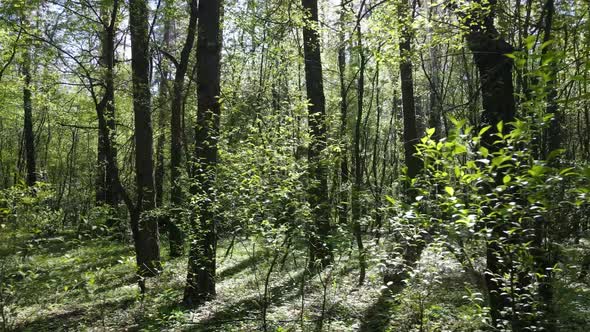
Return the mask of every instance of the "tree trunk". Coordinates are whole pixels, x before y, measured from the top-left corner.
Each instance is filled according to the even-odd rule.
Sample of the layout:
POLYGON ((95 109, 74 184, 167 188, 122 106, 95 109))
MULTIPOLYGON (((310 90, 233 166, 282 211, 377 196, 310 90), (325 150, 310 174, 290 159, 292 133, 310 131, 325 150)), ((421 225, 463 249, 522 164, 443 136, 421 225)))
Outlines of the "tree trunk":
MULTIPOLYGON (((557 75, 558 67, 557 60, 553 59, 550 63, 549 74, 551 79, 547 82, 546 91, 547 104, 546 113, 553 116, 545 133, 546 141, 544 155, 545 159, 550 152, 559 149, 561 145, 561 115, 558 108, 557 101, 557 75)), ((551 41, 552 37, 553 16, 555 15, 555 7, 554 0, 547 0, 545 7, 545 18, 543 43, 551 41)), ((550 44, 547 47, 543 48, 542 53, 544 59, 552 48, 550 44)))
MULTIPOLYGON (((539 295, 543 303, 543 322, 544 326, 547 331, 556 331, 553 302, 554 296, 552 281, 553 277, 552 268, 555 263, 552 257, 551 243, 549 239, 550 229, 549 231, 550 221, 544 218, 536 218, 535 227, 535 234, 533 254, 535 258, 535 262, 536 272, 539 277, 539 295)), ((546 141, 544 152, 544 158, 547 158, 550 152, 554 151, 560 148, 561 144, 561 118, 557 103, 557 87, 556 89, 558 64, 556 58, 549 63, 550 79, 547 83, 546 90, 547 105, 545 113, 553 115, 553 116, 545 133, 546 141)), ((554 0, 547 0, 545 6, 544 43, 550 42, 552 37, 553 19, 555 12, 555 7, 554 0)), ((552 47, 549 45, 542 49, 542 59, 547 56, 552 47)), ((554 160, 549 162, 558 167, 559 161, 558 157, 554 160)))
MULTIPOLYGON (((164 180, 166 172, 165 167, 165 159, 166 127, 170 109, 170 98, 169 85, 170 71, 169 64, 164 58, 160 58, 159 71, 160 75, 158 87, 159 87, 157 103, 159 109, 157 121, 157 137, 155 161, 156 162, 155 171, 155 205, 160 208, 164 207, 164 180)), ((170 15, 164 12, 163 33, 162 43, 165 51, 170 50, 172 24, 170 15)), ((170 223, 170 213, 161 213, 158 218, 158 226, 161 233, 168 231, 169 235, 170 223)), ((165 10, 169 9, 170 3, 166 1, 165 6, 165 10)), ((171 251, 171 256, 175 256, 171 251)), ((172 243, 169 241, 171 248, 172 243)))
POLYGON ((405 162, 407 169, 407 174, 410 179, 414 178, 418 174, 422 168, 422 161, 414 154, 417 152, 416 145, 419 139, 418 135, 416 117, 415 100, 413 82, 413 72, 411 56, 411 44, 413 34, 411 24, 412 15, 410 13, 409 0, 403 0, 399 7, 400 11, 401 29, 401 38, 399 46, 401 59, 400 66, 400 72, 402 99, 403 117, 405 162))
POLYGON ((157 220, 148 214, 155 206, 155 200, 153 168, 153 134, 151 120, 150 62, 148 20, 148 8, 146 0, 130 0, 129 24, 131 37, 133 96, 133 103, 135 130, 134 132, 136 149, 135 157, 137 201, 135 211, 131 212, 131 222, 140 275, 153 276, 158 274, 161 268, 159 246, 159 237, 157 220))
POLYGON ((35 142, 33 130, 32 110, 31 87, 31 56, 29 47, 27 44, 23 55, 22 72, 24 76, 23 93, 24 121, 24 141, 25 149, 26 171, 26 179, 27 185, 32 186, 37 182, 35 151, 35 142))
POLYGON ((346 84, 346 43, 344 30, 345 22, 345 0, 341 2, 340 24, 340 44, 338 50, 338 63, 340 86, 340 128, 339 135, 342 146, 339 161, 339 165, 336 165, 337 169, 340 169, 340 197, 338 209, 339 223, 344 226, 348 221, 348 202, 349 198, 348 185, 349 177, 347 152, 348 148, 346 130, 347 132, 348 102, 348 88, 346 84))
MULTIPOLYGON (((429 51, 430 55, 430 59, 429 63, 430 77, 429 84, 430 82, 429 99, 430 113, 428 117, 428 123, 430 127, 435 129, 435 134, 433 135, 433 139, 437 140, 443 137, 442 132, 442 118, 445 114, 442 114, 443 106, 444 87, 441 83, 441 77, 443 73, 442 69, 447 66, 441 66, 441 45, 431 45, 429 51)), ((433 7, 428 10, 429 20, 435 15, 440 15, 437 7, 433 7)), ((434 32, 430 28, 428 32, 429 36, 429 42, 433 43, 434 32)))
MULTIPOLYGON (((169 89, 168 85, 169 75, 169 70, 168 65, 162 59, 159 87, 159 94, 158 98, 159 110, 157 122, 158 130, 156 149, 156 156, 155 183, 156 207, 162 207, 164 202, 164 187, 165 167, 164 148, 166 141, 166 125, 169 109, 169 89)), ((167 18, 164 24, 163 42, 167 51, 170 47, 171 22, 167 18)))
MULTIPOLYGON (((174 212, 182 205, 183 201, 182 189, 180 183, 182 164, 183 151, 182 142, 183 131, 182 126, 182 120, 183 116, 182 109, 184 90, 184 81, 188 66, 190 57, 190 53, 193 47, 196 31, 198 11, 198 0, 192 0, 190 4, 190 16, 186 39, 181 52, 181 59, 177 66, 174 80, 172 101, 171 108, 171 148, 170 155, 171 197, 171 206, 174 212)), ((184 236, 177 224, 179 220, 169 219, 169 228, 170 248, 171 256, 176 257, 182 255, 184 236)), ((173 212, 174 216, 179 214, 173 212)))
MULTIPOLYGON (((99 128, 98 135, 98 162, 96 190, 96 204, 107 204, 112 207, 117 206, 120 200, 120 196, 115 177, 115 171, 117 160, 117 151, 114 145, 115 127, 114 63, 115 57, 115 34, 116 22, 112 18, 116 18, 118 7, 118 1, 114 2, 110 18, 106 11, 102 13, 105 21, 110 23, 104 26, 101 38, 101 43, 102 51, 100 64, 104 70, 104 90, 103 101, 100 112, 102 112, 106 120, 104 124, 107 128, 99 128), (103 137, 103 132, 108 132, 110 137, 103 137), (107 144, 106 140, 111 141, 110 148, 107 148, 107 144), (107 157, 110 152, 111 156, 107 157)), ((99 121, 99 126, 103 123, 99 121)))
MULTIPOLYGON (((496 124, 500 122, 507 123, 514 121, 516 111, 512 78, 512 60, 504 55, 513 51, 513 47, 503 39, 494 26, 494 11, 495 1, 490 1, 491 11, 486 14, 474 13, 471 17, 482 17, 481 21, 467 20, 466 25, 470 30, 466 37, 468 46, 473 54, 474 61, 479 71, 483 107, 482 120, 482 127, 490 124, 491 128, 482 137, 482 145, 486 147, 490 153, 496 152, 501 148, 498 144, 494 144, 498 132, 496 124)), ((492 230, 492 240, 487 242, 486 255, 488 272, 485 277, 489 296, 490 312, 494 325, 502 318, 501 311, 510 305, 510 298, 502 295, 501 282, 495 277, 508 272, 501 246, 495 239, 500 239, 504 234, 505 225, 500 225, 494 220, 489 220, 489 226, 492 230)), ((503 176, 499 170, 496 180, 501 183, 503 176)))
POLYGON ((220 110, 220 63, 222 42, 221 23, 222 0, 213 0, 209 1, 199 1, 199 13, 197 41, 197 86, 198 112, 195 131, 196 137, 194 160, 196 166, 193 172, 194 176, 194 184, 191 188, 192 193, 201 197, 197 204, 195 215, 191 221, 191 226, 194 238, 192 242, 189 257, 187 281, 184 296, 184 302, 189 305, 194 305, 211 298, 215 295, 216 248, 217 242, 216 225, 217 217, 215 207, 216 198, 214 185, 216 176, 218 149, 220 110))
POLYGON ((308 199, 314 220, 314 224, 309 233, 310 247, 310 265, 315 266, 316 260, 320 260, 320 266, 327 266, 333 259, 331 245, 328 241, 331 230, 329 217, 330 213, 328 191, 327 168, 322 162, 322 153, 327 145, 325 114, 325 100, 323 84, 318 17, 318 7, 317 0, 302 0, 302 4, 306 17, 304 21, 303 34, 305 73, 307 98, 309 99, 308 110, 308 119, 311 141, 308 150, 308 156, 310 183, 308 191, 308 199))
POLYGON ((354 184, 352 192, 352 226, 354 235, 358 250, 360 271, 359 276, 359 285, 363 284, 365 279, 366 269, 365 252, 362 237, 362 231, 360 222, 361 214, 361 203, 360 198, 363 181, 363 169, 361 153, 361 127, 363 112, 365 70, 366 60, 363 48, 361 27, 360 20, 360 10, 359 12, 359 24, 357 24, 357 45, 359 53, 359 73, 357 93, 357 111, 354 136, 354 184))

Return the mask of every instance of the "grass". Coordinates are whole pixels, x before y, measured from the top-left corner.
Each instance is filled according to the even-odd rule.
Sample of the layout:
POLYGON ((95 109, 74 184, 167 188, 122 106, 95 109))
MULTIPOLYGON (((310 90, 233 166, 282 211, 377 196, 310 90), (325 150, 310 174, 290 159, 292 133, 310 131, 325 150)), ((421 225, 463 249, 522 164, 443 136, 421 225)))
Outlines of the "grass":
MULTIPOLYGON (((278 264, 269 276, 269 285, 265 292, 265 282, 273 252, 253 240, 237 241, 230 257, 222 257, 230 241, 220 241, 218 262, 217 297, 196 309, 185 308, 181 304, 186 268, 186 258, 171 259, 163 249, 164 271, 160 277, 147 280, 148 293, 141 297, 134 276, 134 257, 132 245, 120 240, 101 237, 79 239, 72 233, 36 240, 25 236, 13 237, 7 233, 0 235, 4 285, 10 286, 14 295, 7 303, 13 315, 8 315, 16 330, 24 331, 257 331, 263 328, 262 314, 265 310, 267 331, 312 331, 318 329, 320 320, 323 331, 477 331, 487 315, 483 301, 458 264, 442 247, 434 245, 426 249, 409 282, 394 293, 382 287, 379 260, 384 250, 375 245, 366 283, 358 287, 355 254, 348 252, 338 255, 335 267, 312 276, 304 270, 304 252, 293 248, 282 264, 278 264)), ((571 305, 577 314, 572 314, 579 324, 587 323, 590 294, 563 286, 577 302, 571 305)))

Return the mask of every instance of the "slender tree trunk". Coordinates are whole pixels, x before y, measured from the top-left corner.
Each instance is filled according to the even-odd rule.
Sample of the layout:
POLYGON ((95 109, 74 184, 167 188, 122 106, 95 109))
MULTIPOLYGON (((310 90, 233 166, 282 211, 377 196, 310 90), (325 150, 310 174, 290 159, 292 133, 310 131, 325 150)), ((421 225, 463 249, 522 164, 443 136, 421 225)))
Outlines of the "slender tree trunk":
MULTIPOLYGON (((552 115, 552 118, 544 136, 546 137, 545 151, 544 152, 545 157, 552 151, 559 149, 561 145, 561 115, 558 108, 557 101, 557 75, 558 67, 557 60, 553 59, 550 63, 550 80, 547 82, 546 93, 547 102, 546 113, 552 115)), ((555 11, 555 7, 554 0, 547 0, 545 6, 545 19, 543 43, 551 41, 555 11)), ((552 48, 550 44, 542 50, 542 55, 544 59, 552 48)))
MULTIPOLYGON (((543 303, 543 314, 544 326, 547 331, 556 331, 553 300, 554 298, 553 285, 553 276, 552 269, 554 262, 552 255, 551 241, 549 239, 549 227, 550 223, 544 218, 536 218, 535 227, 535 234, 533 254, 535 258, 536 273, 539 279, 539 295, 543 303)), ((547 158, 550 152, 559 149, 561 145, 561 117, 557 103, 557 60, 553 59, 550 63, 550 79, 547 83, 546 90, 547 105, 545 113, 553 115, 550 123, 544 135, 546 137, 545 141, 544 158, 547 158)), ((545 6, 545 18, 543 42, 546 43, 552 40, 552 33, 555 10, 554 0, 547 0, 545 6)), ((547 56, 552 48, 550 44, 542 50, 542 59, 547 56)), ((558 159, 551 161, 553 165, 558 166, 558 159)))
MULTIPOLYGON (((443 85, 440 78, 442 76, 441 59, 440 61, 441 49, 440 45, 432 45, 429 50, 430 56, 429 66, 430 72, 430 77, 429 104, 430 108, 429 121, 429 125, 431 128, 435 128, 435 133, 433 139, 439 139, 443 137, 442 132, 442 121, 441 117, 445 115, 442 114, 443 102, 443 85)), ((436 7, 428 9, 429 20, 436 14, 440 15, 436 7)), ((433 41, 434 32, 429 30, 429 37, 431 44, 433 41)))
MULTIPOLYGON (((382 108, 381 97, 380 74, 380 63, 377 61, 375 71, 375 79, 373 85, 373 89, 375 89, 375 94, 376 116, 377 121, 373 143, 372 173, 373 179, 373 188, 372 192, 374 197, 375 214, 375 220, 374 227, 380 233, 383 219, 382 205, 383 189, 383 183, 379 179, 379 170, 378 172, 379 162, 387 160, 386 152, 387 150, 387 142, 382 145, 381 133, 382 129, 381 128, 382 108), (380 153, 383 153, 382 157, 378 158, 380 153), (381 152, 380 146, 383 148, 383 152, 381 152)), ((382 167, 381 174, 385 173, 386 169, 382 167)))
POLYGON ((360 271, 359 276, 359 283, 361 286, 364 282, 366 271, 365 251, 362 239, 362 231, 360 222, 361 214, 361 204, 360 195, 362 190, 363 178, 363 169, 361 153, 361 126, 363 113, 365 70, 366 60, 363 48, 362 39, 361 25, 357 23, 357 45, 359 53, 359 74, 357 92, 357 111, 354 136, 354 186, 352 192, 352 227, 358 250, 360 271))
MULTIPOLYGON (((166 124, 169 111, 169 98, 170 96, 168 84, 170 72, 168 64, 162 59, 160 66, 161 66, 159 89, 158 103, 160 107, 157 120, 158 132, 156 150, 155 186, 156 206, 160 207, 163 206, 164 200, 164 187, 165 167, 164 148, 166 141, 166 124)), ((170 50, 171 36, 171 22, 169 16, 165 14, 163 37, 163 45, 166 50, 170 50)), ((165 224, 165 220, 162 220, 163 224, 165 224)))
POLYGON ((120 196, 115 177, 115 171, 117 160, 117 151, 114 145, 116 128, 115 123, 114 65, 115 55, 115 36, 116 22, 111 18, 116 17, 118 8, 118 1, 115 2, 110 17, 106 11, 102 13, 105 21, 110 23, 104 26, 101 38, 101 43, 102 51, 100 64, 104 69, 104 91, 101 113, 102 111, 106 120, 104 124, 107 128, 99 128, 98 135, 98 164, 97 175, 96 200, 97 204, 107 204, 113 207, 117 206, 120 200, 120 196), (110 137, 103 137, 103 132, 108 132, 110 137), (107 144, 106 140, 111 141, 110 148, 107 148, 107 144), (107 157, 110 152, 111 156, 107 157))
POLYGON ((148 6, 146 0, 130 0, 129 22, 131 37, 132 60, 133 102, 136 152, 135 157, 137 201, 135 210, 131 212, 131 222, 137 258, 137 262, 141 275, 150 276, 157 275, 161 267, 160 260, 158 224, 156 218, 148 214, 155 206, 153 154, 153 135, 151 115, 150 66, 148 19, 148 6))
POLYGON ((197 41, 197 86, 198 112, 195 131, 196 137, 194 160, 196 166, 193 172, 194 176, 194 184, 191 189, 192 193, 201 197, 197 205, 196 216, 193 217, 191 226, 195 237, 191 244, 188 267, 187 283, 184 295, 184 302, 189 305, 194 305, 215 296, 216 250, 217 243, 216 222, 218 218, 215 206, 216 196, 214 185, 216 177, 220 115, 220 65, 222 42, 221 20, 222 8, 222 0, 212 0, 210 1, 199 1, 199 13, 197 41))
POLYGON ((348 184, 349 179, 348 160, 347 128, 348 118, 348 88, 346 84, 346 42, 344 29, 345 23, 345 0, 341 2, 340 24, 340 44, 338 50, 338 63, 340 86, 340 128, 339 135, 342 146, 340 154, 339 163, 336 167, 340 169, 340 199, 338 209, 339 223, 343 225, 347 224, 348 218, 348 204, 349 199, 348 184))
MULTIPOLYGON (((164 179, 166 174, 165 161, 166 128, 170 110, 170 99, 169 84, 170 72, 169 63, 162 57, 159 64, 159 71, 160 75, 158 87, 159 87, 157 102, 159 110, 157 121, 157 137, 155 161, 156 162, 155 171, 155 203, 158 208, 164 207, 164 179)), ((165 12, 163 15, 163 35, 162 42, 165 52, 170 50, 172 27, 171 16, 166 11, 170 9, 170 1, 165 1, 165 12)), ((171 216, 169 210, 167 213, 161 214, 158 218, 158 226, 161 233, 168 232, 170 240, 170 222, 171 216)), ((173 242, 169 241, 171 248, 173 242)), ((171 256, 174 256, 171 249, 171 256)))
POLYGON ((304 59, 305 67, 306 91, 309 100, 308 109, 308 120, 310 132, 312 138, 308 150, 308 156, 310 183, 308 191, 309 203, 313 213, 314 224, 309 233, 310 247, 310 264, 313 268, 316 264, 316 260, 320 260, 320 266, 325 266, 331 263, 333 258, 331 245, 328 240, 331 232, 327 174, 327 167, 322 162, 322 153, 327 145, 326 129, 325 96, 324 96, 318 19, 318 7, 317 0, 302 0, 302 4, 306 17, 303 29, 304 59))
MULTIPOLYGON (((180 183, 183 154, 183 128, 182 124, 183 114, 182 110, 184 91, 184 81, 188 67, 190 56, 193 46, 196 32, 198 9, 198 0, 192 0, 190 3, 190 16, 186 39, 182 49, 180 61, 177 66, 174 80, 172 101, 171 108, 171 138, 170 165, 171 187, 171 206, 174 211, 179 211, 183 201, 182 189, 180 183)), ((178 225, 178 220, 173 219, 169 220, 169 231, 171 256, 176 257, 182 255, 184 236, 178 225)), ((173 212, 173 214, 178 215, 178 213, 173 212)))
POLYGON ((419 139, 417 127, 414 90, 413 81, 413 72, 411 56, 412 38, 413 34, 411 24, 412 15, 409 0, 403 0, 399 8, 401 27, 401 38, 399 46, 401 59, 400 66, 400 72, 402 99, 404 135, 403 136, 404 141, 405 161, 408 177, 413 178, 419 173, 422 168, 422 164, 419 158, 414 154, 417 152, 416 145, 419 139))
POLYGON ((24 141, 25 149, 26 171, 26 179, 27 185, 32 186, 36 183, 37 179, 36 169, 35 148, 35 140, 33 130, 33 116, 31 92, 31 53, 28 45, 27 45, 23 54, 22 73, 24 77, 23 92, 24 122, 24 141))

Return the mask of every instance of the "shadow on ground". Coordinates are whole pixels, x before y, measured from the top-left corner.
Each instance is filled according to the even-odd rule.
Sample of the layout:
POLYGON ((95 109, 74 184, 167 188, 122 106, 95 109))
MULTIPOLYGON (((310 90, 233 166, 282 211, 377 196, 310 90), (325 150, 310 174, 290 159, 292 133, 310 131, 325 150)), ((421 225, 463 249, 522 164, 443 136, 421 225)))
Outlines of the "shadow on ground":
POLYGON ((107 318, 104 314, 116 310, 124 310, 129 307, 135 302, 135 298, 123 298, 111 301, 100 302, 86 308, 78 308, 65 312, 48 315, 32 320, 17 328, 17 331, 29 332, 46 331, 73 331, 84 330, 84 325, 89 324, 93 325, 97 322, 107 318))

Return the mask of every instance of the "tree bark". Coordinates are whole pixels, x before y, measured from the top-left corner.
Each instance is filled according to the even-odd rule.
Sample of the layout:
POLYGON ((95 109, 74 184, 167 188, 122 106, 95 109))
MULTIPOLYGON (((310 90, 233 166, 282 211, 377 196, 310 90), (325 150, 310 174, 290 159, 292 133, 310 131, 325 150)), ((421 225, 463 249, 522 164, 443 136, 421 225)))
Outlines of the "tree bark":
POLYGON ((327 168, 322 162, 322 154, 327 145, 326 128, 325 98, 324 94, 318 19, 318 7, 317 0, 302 0, 302 4, 306 16, 304 21, 303 34, 306 92, 309 100, 308 109, 308 119, 311 141, 308 150, 308 156, 310 183, 308 191, 308 199, 312 212, 314 223, 309 232, 310 248, 310 264, 316 267, 316 260, 320 261, 320 266, 325 266, 331 263, 333 259, 331 245, 328 240, 331 230, 329 215, 329 206, 327 168))
MULTIPOLYGON (((495 143, 498 131, 496 125, 501 121, 506 124, 514 120, 516 110, 512 77, 513 61, 504 54, 512 53, 513 47, 502 38, 494 26, 494 9, 497 1, 488 1, 491 9, 488 13, 476 12, 471 14, 472 19, 465 20, 468 31, 466 38, 468 46, 473 54, 474 61, 479 71, 483 107, 482 118, 482 126, 491 126, 489 130, 483 135, 481 143, 492 153, 499 151, 501 146, 495 143)), ((486 255, 486 265, 488 272, 485 276, 487 288, 489 295, 490 312, 494 326, 502 318, 501 311, 510 305, 510 300, 507 296, 503 296, 502 285, 497 276, 508 272, 501 246, 496 239, 500 239, 504 235, 505 225, 494 220, 489 220, 488 225, 492 230, 492 240, 487 242, 486 255)), ((496 182, 501 183, 503 175, 499 170, 496 182)), ((507 124, 503 130, 509 130, 507 124)))
POLYGON ((415 100, 413 82, 413 68, 411 57, 412 38, 413 34, 411 26, 412 15, 410 13, 410 7, 409 0, 403 0, 399 8, 399 12, 401 23, 401 37, 399 46, 401 59, 400 66, 400 72, 402 99, 404 139, 405 162, 407 169, 407 174, 410 179, 414 178, 422 169, 422 165, 421 160, 414 154, 417 152, 416 145, 419 139, 418 134, 416 118, 415 100))
MULTIPOLYGON (((168 63, 162 59, 160 65, 160 71, 159 94, 158 98, 159 110, 157 122, 158 130, 156 149, 155 183, 156 207, 162 207, 164 203, 164 187, 165 167, 164 148, 166 141, 166 124, 169 111, 169 98, 170 96, 168 83, 170 73, 168 63)), ((163 46, 166 50, 170 50, 171 36, 171 21, 168 14, 164 14, 163 46)), ((163 220, 160 226, 165 226, 166 222, 167 221, 163 220)))
POLYGON ((352 224, 353 232, 358 249, 360 273, 359 274, 359 285, 363 284, 365 279, 366 269, 365 251, 362 239, 362 231, 360 222, 361 214, 361 203, 360 198, 363 182, 363 169, 361 153, 361 126, 363 113, 365 74, 366 57, 363 49, 360 19, 361 8, 359 12, 359 16, 356 33, 357 37, 357 44, 359 55, 359 74, 357 92, 357 111, 355 124, 354 141, 354 184, 352 192, 352 224))
MULTIPOLYGON (((551 79, 547 82, 546 91, 546 98, 547 100, 546 113, 552 115, 549 125, 545 133, 546 140, 544 154, 545 159, 550 152, 559 149, 561 146, 561 115, 558 108, 557 99, 557 74, 558 68, 557 59, 553 59, 550 63, 549 74, 551 79)), ((554 0, 547 0, 545 7, 545 17, 543 43, 550 42, 552 38, 553 22, 553 18, 555 14, 555 7, 554 0)), ((542 49, 542 56, 544 59, 552 48, 550 44, 549 45, 542 49)))
MULTIPOLYGON (((430 45, 429 53, 430 57, 429 65, 430 77, 429 81, 430 85, 429 96, 429 101, 430 113, 428 117, 429 121, 428 122, 430 127, 435 129, 435 133, 432 139, 437 140, 443 137, 442 132, 442 118, 445 114, 442 114, 443 106, 444 87, 441 81, 441 77, 443 73, 442 69, 447 66, 441 66, 441 45, 430 45)), ((433 7, 428 10, 429 20, 435 15, 440 15, 437 7, 433 7)), ((434 32, 429 29, 429 40, 432 44, 433 40, 434 32)))
MULTIPOLYGON (((171 138, 170 165, 171 187, 171 207, 174 211, 178 211, 184 200, 180 183, 183 155, 183 149, 182 145, 183 137, 182 121, 183 115, 182 111, 184 92, 184 81, 188 68, 190 56, 193 47, 196 31, 198 11, 198 0, 192 0, 190 3, 190 15, 186 38, 181 53, 180 61, 177 66, 174 79, 171 109, 171 138)), ((178 225, 177 220, 171 219, 169 223, 170 250, 173 257, 182 255, 184 236, 178 225)))
MULTIPOLYGON (((535 234, 532 253, 534 254, 536 271, 539 281, 538 291, 543 304, 543 319, 544 328, 548 331, 555 331, 556 327, 554 313, 554 306, 553 273, 552 268, 555 263, 552 254, 552 247, 549 238, 550 230, 549 228, 551 223, 547 219, 537 217, 535 223, 535 234)), ((557 102, 557 87, 556 89, 558 65, 557 59, 552 59, 549 65, 549 71, 550 79, 547 83, 546 90, 546 98, 547 102, 546 113, 553 115, 548 127, 544 132, 545 140, 544 159, 553 151, 561 148, 561 116, 557 102)), ((551 41, 552 37, 553 21, 555 13, 555 5, 554 0, 546 0, 544 13, 545 17, 543 43, 551 41)), ((551 45, 547 45, 542 51, 542 61, 547 56, 552 48, 551 45)), ((557 158, 548 162, 555 166, 559 166, 559 159, 557 158)))
POLYGON ((153 133, 151 119, 150 63, 148 20, 149 9, 146 0, 129 0, 129 22, 131 38, 133 95, 133 103, 135 130, 135 138, 136 152, 135 157, 137 201, 135 210, 131 212, 131 222, 137 258, 137 263, 140 271, 140 275, 151 276, 157 275, 161 268, 159 246, 159 236, 157 220, 148 214, 155 206, 153 154, 153 133))
POLYGON ((345 23, 345 0, 341 1, 340 26, 340 44, 338 50, 338 63, 340 87, 340 128, 339 135, 342 146, 339 158, 339 163, 336 167, 340 169, 340 197, 338 209, 339 223, 344 226, 348 221, 348 205, 349 197, 348 186, 349 176, 347 152, 348 148, 347 140, 348 106, 348 88, 346 82, 346 42, 344 29, 345 23))
MULTIPOLYGON (((170 65, 162 56, 159 63, 159 73, 158 94, 157 103, 158 107, 157 130, 157 139, 155 157, 156 166, 155 167, 155 206, 159 208, 164 208, 164 181, 166 173, 165 164, 166 127, 170 111, 170 93, 169 91, 170 65)), ((165 3, 163 18, 163 32, 162 41, 164 52, 170 49, 172 29, 171 15, 167 12, 171 3, 167 0, 165 3)), ((170 218, 171 220, 170 210, 165 213, 160 214, 158 218, 158 225, 160 233, 168 232, 170 249, 173 247, 170 237, 170 218)), ((175 257, 176 253, 171 250, 170 256, 175 257)))
MULTIPOLYGON (((98 135, 98 162, 96 192, 96 202, 98 205, 103 204, 107 204, 112 207, 116 207, 120 200, 120 196, 115 177, 117 172, 115 171, 117 160, 117 150, 113 143, 116 129, 115 124, 114 64, 115 60, 115 39, 116 19, 118 8, 118 1, 114 1, 110 16, 105 12, 102 13, 106 23, 102 32, 101 41, 102 52, 100 64, 104 70, 104 88, 103 103, 100 104, 101 108, 99 112, 103 113, 106 120, 104 124, 107 128, 99 128, 98 135), (103 132, 108 132, 110 137, 103 137, 103 132), (107 140, 111 141, 110 148, 107 148, 107 140), (112 154, 108 158, 107 154, 112 154)), ((99 121, 99 126, 103 123, 99 121)))
POLYGON ((215 206, 216 201, 214 184, 215 184, 218 153, 219 125, 221 107, 219 99, 220 95, 220 65, 222 42, 221 22, 222 6, 222 0, 213 0, 209 1, 199 1, 199 14, 197 38, 197 88, 198 112, 195 131, 196 140, 194 156, 195 169, 193 171, 194 179, 191 189, 192 194, 200 196, 196 208, 196 215, 190 220, 194 238, 191 244, 188 267, 187 282, 184 294, 184 302, 189 305, 195 305, 215 296, 216 250, 217 243, 216 222, 218 218, 215 206))
POLYGON ((35 139, 33 131, 32 107, 31 78, 31 56, 29 46, 27 45, 24 50, 22 68, 22 73, 24 77, 23 92, 24 122, 24 141, 25 149, 26 171, 26 179, 27 185, 32 186, 37 182, 35 151, 35 139))

